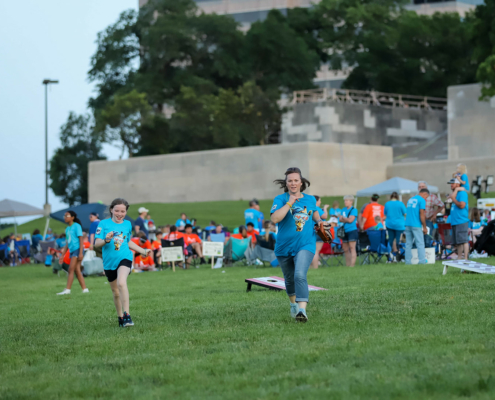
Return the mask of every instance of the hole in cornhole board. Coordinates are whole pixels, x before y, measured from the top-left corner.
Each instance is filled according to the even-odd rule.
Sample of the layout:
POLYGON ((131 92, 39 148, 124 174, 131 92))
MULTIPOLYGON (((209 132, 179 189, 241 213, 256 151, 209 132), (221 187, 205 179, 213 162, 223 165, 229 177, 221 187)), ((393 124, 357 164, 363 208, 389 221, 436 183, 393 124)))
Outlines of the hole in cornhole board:
MULTIPOLYGON (((247 292, 251 291, 252 285, 263 287, 272 290, 281 291, 286 289, 285 282, 284 278, 273 276, 271 277, 267 277, 244 279, 247 284, 247 292)), ((314 291, 327 290, 327 289, 310 285, 308 285, 309 291, 314 291)))

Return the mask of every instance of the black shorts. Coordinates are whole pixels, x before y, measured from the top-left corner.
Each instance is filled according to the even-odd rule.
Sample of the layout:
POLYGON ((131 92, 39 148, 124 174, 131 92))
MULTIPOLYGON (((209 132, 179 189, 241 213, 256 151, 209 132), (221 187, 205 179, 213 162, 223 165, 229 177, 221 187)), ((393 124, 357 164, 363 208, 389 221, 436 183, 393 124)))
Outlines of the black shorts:
POLYGON ((104 270, 106 276, 109 282, 112 282, 116 280, 118 275, 118 270, 121 266, 128 267, 129 269, 129 274, 132 267, 132 261, 127 259, 123 259, 119 264, 116 270, 104 270))

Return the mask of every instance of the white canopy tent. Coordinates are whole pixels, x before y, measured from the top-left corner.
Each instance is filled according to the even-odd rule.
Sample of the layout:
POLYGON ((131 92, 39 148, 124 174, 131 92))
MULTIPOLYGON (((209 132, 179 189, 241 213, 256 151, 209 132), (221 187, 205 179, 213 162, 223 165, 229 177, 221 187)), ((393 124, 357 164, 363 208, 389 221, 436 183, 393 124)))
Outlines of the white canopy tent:
MULTIPOLYGON (((402 201, 402 195, 407 194, 413 194, 418 192, 418 182, 398 177, 395 177, 376 185, 367 188, 362 190, 358 191, 356 195, 355 203, 357 206, 357 197, 370 197, 374 194, 383 195, 389 195, 395 192, 397 192, 401 201, 402 201)), ((429 191, 433 193, 438 193, 438 188, 435 186, 428 185, 429 191)))
POLYGON ((15 233, 17 236, 17 223, 15 219, 16 217, 21 216, 42 215, 44 214, 44 210, 32 206, 28 204, 8 199, 3 199, 5 200, 0 201, 0 218, 4 218, 13 217, 15 222, 15 233))

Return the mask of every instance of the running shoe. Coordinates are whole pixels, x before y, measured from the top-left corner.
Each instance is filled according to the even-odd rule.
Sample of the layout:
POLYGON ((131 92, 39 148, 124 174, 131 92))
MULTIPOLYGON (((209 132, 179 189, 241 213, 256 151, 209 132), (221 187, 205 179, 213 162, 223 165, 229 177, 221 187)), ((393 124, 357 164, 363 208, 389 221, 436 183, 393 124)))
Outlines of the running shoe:
POLYGON ((71 293, 71 290, 69 289, 65 289, 61 292, 57 293, 57 295, 66 295, 71 293))
POLYGON ((296 316, 296 321, 299 322, 304 322, 304 323, 308 321, 308 318, 306 313, 305 310, 300 310, 296 316))
POLYGON ((295 319, 299 311, 299 307, 297 303, 293 304, 291 302, 290 307, 290 316, 295 319))
POLYGON ((134 326, 134 324, 132 320, 130 315, 126 312, 124 312, 123 321, 124 319, 124 327, 130 326, 134 326))
POLYGON ((119 327, 123 327, 125 326, 124 323, 124 318, 122 317, 118 317, 118 319, 119 327))
POLYGON ((89 293, 89 290, 90 289, 86 288, 81 292, 84 293, 89 293))

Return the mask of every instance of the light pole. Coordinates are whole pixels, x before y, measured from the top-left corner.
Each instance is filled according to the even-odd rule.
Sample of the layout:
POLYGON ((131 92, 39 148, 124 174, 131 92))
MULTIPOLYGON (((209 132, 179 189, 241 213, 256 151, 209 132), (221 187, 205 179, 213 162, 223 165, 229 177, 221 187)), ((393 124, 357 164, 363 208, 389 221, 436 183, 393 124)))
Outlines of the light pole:
POLYGON ((45 85, 45 203, 44 207, 45 215, 48 217, 51 211, 50 206, 48 200, 48 106, 47 89, 49 84, 57 84, 60 82, 57 80, 46 79, 41 83, 45 85))

